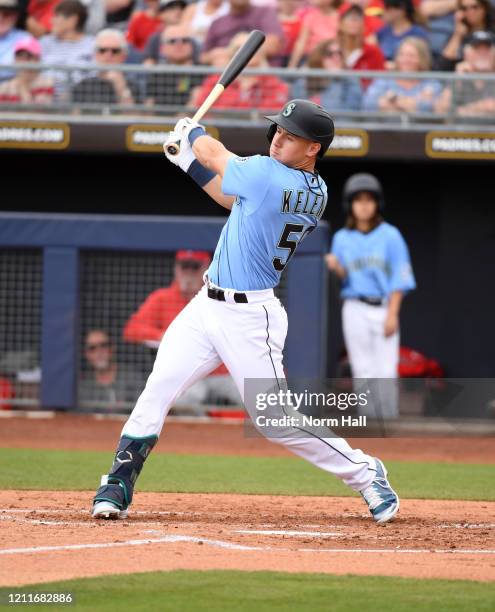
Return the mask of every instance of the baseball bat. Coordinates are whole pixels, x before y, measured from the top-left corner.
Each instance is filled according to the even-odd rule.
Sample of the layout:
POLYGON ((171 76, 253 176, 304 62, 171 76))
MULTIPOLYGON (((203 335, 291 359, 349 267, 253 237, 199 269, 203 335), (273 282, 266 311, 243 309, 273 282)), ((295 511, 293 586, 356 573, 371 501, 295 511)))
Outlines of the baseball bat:
MULTIPOLYGON (((226 67, 208 96, 201 105, 192 118, 192 122, 199 122, 224 91, 235 79, 246 66, 265 40, 265 34, 259 30, 253 30, 245 42, 232 58, 226 67)), ((177 141, 167 145, 167 152, 171 155, 178 155, 181 141, 177 141)))

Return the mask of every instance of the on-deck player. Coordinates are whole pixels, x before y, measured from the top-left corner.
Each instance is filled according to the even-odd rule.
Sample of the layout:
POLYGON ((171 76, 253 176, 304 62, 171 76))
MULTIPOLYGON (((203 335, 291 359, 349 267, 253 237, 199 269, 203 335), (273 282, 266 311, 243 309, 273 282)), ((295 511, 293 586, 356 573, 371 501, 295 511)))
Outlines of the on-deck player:
MULTIPOLYGON (((186 118, 178 122, 164 146, 180 139, 180 154, 167 159, 178 165, 218 203, 232 211, 223 229, 203 287, 167 329, 159 348, 153 370, 123 430, 110 473, 104 476, 95 497, 92 514, 97 518, 124 518, 132 499, 134 485, 146 458, 156 442, 171 404, 181 391, 216 368, 223 360, 244 399, 244 379, 284 379, 282 353, 287 331, 287 314, 273 291, 283 270, 301 241, 315 228, 325 209, 327 198, 327 186, 315 170, 315 162, 325 154, 334 137, 334 126, 330 115, 321 107, 309 101, 296 99, 287 103, 278 115, 267 117, 271 123, 268 132, 270 155, 240 158, 205 133, 204 128, 186 118)), ((342 438, 305 435, 293 428, 293 435, 271 439, 340 479, 363 496, 375 521, 381 523, 391 520, 399 510, 399 499, 388 483, 385 468, 381 461, 353 448, 342 438)))
POLYGON ((383 220, 385 204, 382 186, 375 176, 364 172, 350 176, 343 189, 343 207, 347 216, 346 227, 335 233, 330 253, 326 257, 328 267, 336 273, 342 281, 341 295, 344 301, 342 313, 344 337, 353 377, 375 387, 374 398, 380 398, 376 405, 369 404, 366 408, 368 415, 393 418, 398 416, 398 390, 395 380, 398 376, 399 354, 399 312, 404 295, 415 288, 415 282, 407 246, 399 230, 383 220))

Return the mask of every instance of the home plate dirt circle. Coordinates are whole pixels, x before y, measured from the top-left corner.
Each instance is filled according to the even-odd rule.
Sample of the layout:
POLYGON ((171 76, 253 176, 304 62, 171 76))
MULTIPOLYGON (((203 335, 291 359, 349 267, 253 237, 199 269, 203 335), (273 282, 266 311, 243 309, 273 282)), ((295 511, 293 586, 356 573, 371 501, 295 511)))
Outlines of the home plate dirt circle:
POLYGON ((400 514, 394 522, 383 527, 374 524, 360 498, 304 497, 253 495, 138 493, 128 519, 124 521, 94 521, 89 514, 90 492, 4 491, 0 493, 0 585, 24 584, 106 574, 178 569, 232 569, 365 574, 481 580, 495 580, 495 503, 421 500, 403 500, 400 514))

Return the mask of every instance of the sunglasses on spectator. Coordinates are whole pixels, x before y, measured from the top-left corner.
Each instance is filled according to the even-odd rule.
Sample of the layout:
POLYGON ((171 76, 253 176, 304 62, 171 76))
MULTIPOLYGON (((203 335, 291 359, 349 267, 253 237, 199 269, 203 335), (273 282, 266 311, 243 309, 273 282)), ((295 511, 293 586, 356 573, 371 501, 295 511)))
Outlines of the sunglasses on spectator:
POLYGON ((201 263, 197 261, 180 261, 182 262, 178 262, 179 267, 184 270, 188 270, 197 271, 201 268, 201 263))
POLYGON ((122 53, 122 48, 103 47, 99 47, 98 49, 97 47, 97 52, 101 54, 110 53, 113 55, 117 55, 121 53, 122 53))
POLYGON ((185 44, 190 43, 192 39, 189 37, 176 37, 178 38, 173 38, 165 39, 162 44, 172 44, 170 45, 179 44, 185 44))
POLYGON ((462 5, 461 4, 460 9, 465 12, 467 11, 478 10, 482 7, 481 6, 477 4, 474 4, 470 5, 462 5))
POLYGON ((29 52, 25 50, 20 50, 15 53, 15 57, 19 58, 38 60, 39 56, 32 54, 29 52))
POLYGON ((86 346, 86 350, 91 351, 99 349, 103 349, 110 348, 110 342, 105 342, 91 344, 87 344, 86 346))
POLYGON ((342 56, 342 52, 341 49, 326 49, 323 54, 325 57, 342 56))

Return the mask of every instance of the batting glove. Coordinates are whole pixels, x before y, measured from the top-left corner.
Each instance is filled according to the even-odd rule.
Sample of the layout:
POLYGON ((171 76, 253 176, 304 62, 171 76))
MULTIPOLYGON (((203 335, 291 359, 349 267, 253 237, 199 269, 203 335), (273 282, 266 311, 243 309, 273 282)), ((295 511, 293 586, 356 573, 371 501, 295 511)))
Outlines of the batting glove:
POLYGON ((186 173, 193 162, 196 158, 189 143, 188 139, 176 131, 171 131, 163 146, 164 153, 169 161, 178 166, 186 173), (179 146, 180 148, 178 154, 174 155, 169 154, 166 147, 172 143, 176 143, 179 142, 179 146))
POLYGON ((195 142, 193 141, 200 136, 207 134, 204 126, 192 121, 193 120, 187 117, 186 118, 179 120, 174 128, 174 131, 178 132, 188 139, 191 145, 195 142))
POLYGON ((203 128, 205 127, 199 124, 200 123, 193 122, 191 118, 187 117, 179 120, 174 127, 174 131, 183 134, 184 132, 188 132, 197 127, 203 128))

